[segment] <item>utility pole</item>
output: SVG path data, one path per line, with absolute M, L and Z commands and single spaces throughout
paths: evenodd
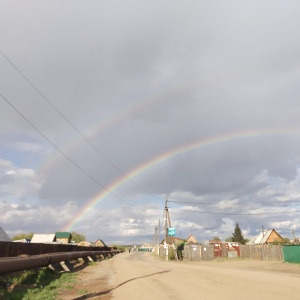
M 168 208 L 168 197 L 166 197 L 164 213 L 164 229 L 165 233 L 164 246 L 165 249 L 166 261 L 168 261 L 168 256 L 169 244 L 167 244 L 168 231 L 169 230 L 167 229 L 172 227 L 171 224 L 170 216 Z M 169 241 L 171 241 L 174 251 L 175 259 L 178 260 L 177 254 L 174 243 L 174 236 L 170 236 Z
M 156 246 L 157 248 L 158 253 L 157 253 L 159 256 L 160 248 L 160 234 L 161 228 L 160 230 L 161 223 L 159 218 L 158 226 L 155 226 L 155 230 L 154 241 L 153 243 L 155 248 Z

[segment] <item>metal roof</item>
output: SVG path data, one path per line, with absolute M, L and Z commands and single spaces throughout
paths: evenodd
M 249 243 L 248 244 L 256 245 L 261 244 L 265 244 L 269 238 L 271 234 L 274 230 L 274 229 L 270 230 L 265 230 L 259 234 L 256 238 L 251 239 Z
M 55 234 L 57 239 L 58 238 L 63 238 L 67 239 L 72 238 L 72 234 L 69 232 L 56 232 Z
M 55 241 L 55 239 L 56 241 L 55 234 L 34 234 L 31 240 L 31 243 L 50 243 Z
M 2 227 L 0 227 L 0 241 L 11 241 L 10 237 L 9 237 Z

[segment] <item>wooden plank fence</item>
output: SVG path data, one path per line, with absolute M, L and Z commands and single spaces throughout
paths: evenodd
M 240 245 L 240 250 L 238 254 L 236 251 L 230 251 L 224 247 L 222 249 L 222 255 L 217 257 L 214 252 L 214 245 L 185 245 L 183 252 L 183 258 L 192 261 L 201 261 L 212 260 L 216 258 L 237 258 L 235 257 L 246 258 L 255 260 L 284 261 L 282 246 L 280 245 Z M 174 258 L 174 253 L 173 249 L 169 246 L 169 258 L 172 259 Z M 161 246 L 160 248 L 159 254 L 165 258 L 165 251 Z
M 271 245 L 240 245 L 240 257 L 243 258 L 248 258 L 256 260 L 261 260 L 278 261 L 282 261 L 284 260 L 282 246 L 280 245 L 273 245 L 269 244 Z

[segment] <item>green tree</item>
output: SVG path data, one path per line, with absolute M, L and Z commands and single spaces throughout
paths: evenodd
M 245 239 L 240 228 L 239 224 L 237 222 L 234 230 L 234 231 L 232 235 L 232 242 L 238 242 L 243 245 L 245 245 L 247 241 L 247 239 Z
M 86 240 L 85 235 L 77 233 L 78 232 L 73 232 L 71 233 L 72 235 L 72 240 L 76 242 L 77 243 L 83 241 L 85 241 Z
M 22 233 L 24 234 L 19 234 L 15 236 L 12 237 L 12 239 L 13 241 L 18 240 L 27 239 L 31 240 L 34 234 L 34 233 L 31 232 L 27 234 Z
M 221 240 L 218 236 L 214 236 L 212 239 L 213 241 L 217 241 L 221 242 Z

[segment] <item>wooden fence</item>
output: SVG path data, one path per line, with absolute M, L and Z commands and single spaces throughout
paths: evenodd
M 282 246 L 280 245 L 240 245 L 240 250 L 238 254 L 237 251 L 230 251 L 224 246 L 222 250 L 222 255 L 217 257 L 228 258 L 233 258 L 237 257 L 257 260 L 284 261 Z M 212 260 L 217 258 L 214 252 L 214 245 L 185 245 L 183 252 L 183 258 L 192 261 L 199 261 Z M 174 258 L 174 253 L 173 249 L 169 246 L 169 258 L 172 259 Z M 165 256 L 165 251 L 161 246 L 159 254 L 162 256 Z
M 244 258 L 248 258 L 256 260 L 262 260 L 279 261 L 284 261 L 282 247 L 281 245 L 240 245 L 240 257 Z

